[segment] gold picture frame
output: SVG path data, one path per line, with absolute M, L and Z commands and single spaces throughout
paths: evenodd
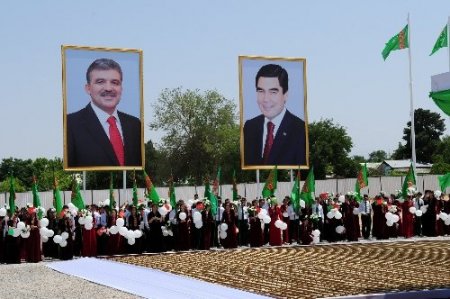
M 62 63 L 63 128 L 63 159 L 64 170 L 71 171 L 105 171 L 142 169 L 145 164 L 144 123 L 143 88 L 143 52 L 139 49 L 96 47 L 88 46 L 61 45 Z M 107 114 L 93 95 L 97 91 L 89 88 L 95 84 L 88 81 L 93 71 L 114 71 L 121 79 L 112 82 L 120 82 L 119 88 L 102 94 L 99 88 L 97 98 L 106 94 L 117 100 L 114 107 L 119 134 L 122 138 L 123 150 L 122 155 L 117 154 L 108 137 L 109 133 L 107 125 L 102 117 Z
M 260 169 L 271 169 L 276 166 L 280 169 L 309 169 L 309 147 L 306 74 L 306 58 L 258 56 L 248 56 L 240 55 L 238 59 L 240 110 L 240 142 L 241 168 L 245 170 Z M 279 79 L 271 82 L 276 83 L 282 93 L 277 93 L 278 97 L 273 97 L 276 91 L 263 89 L 258 86 L 260 77 Z M 266 148 L 267 124 L 271 117 L 277 122 L 269 151 L 267 156 L 263 154 Z M 284 109 L 279 105 L 284 102 Z M 287 83 L 281 84 L 280 80 Z

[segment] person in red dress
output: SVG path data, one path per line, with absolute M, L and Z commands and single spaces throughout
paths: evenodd
M 382 195 L 378 195 L 377 197 L 376 195 L 374 202 L 372 203 L 373 217 L 373 222 L 372 235 L 377 239 L 388 239 L 386 220 L 385 215 L 387 211 L 387 205 L 386 200 Z
M 406 200 L 403 202 L 402 207 L 402 227 L 403 231 L 402 235 L 406 238 L 410 238 L 414 236 L 414 214 L 413 214 L 408 210 L 415 205 L 412 199 L 412 194 L 411 196 L 407 196 Z
M 436 194 L 435 192 L 436 200 L 435 211 L 436 215 L 440 215 L 441 211 L 442 213 L 444 208 L 444 203 L 442 199 L 443 198 L 442 194 Z M 435 226 L 436 236 L 443 236 L 444 234 L 444 228 L 445 224 L 443 220 L 440 217 L 438 220 L 436 216 L 436 222 Z
M 93 224 L 92 229 L 88 230 L 84 227 L 87 225 L 83 225 L 82 230 L 82 244 L 81 255 L 85 257 L 93 257 L 97 256 L 97 236 L 95 228 L 95 217 L 93 217 L 94 212 L 96 211 L 96 208 L 93 204 L 91 207 L 91 211 L 90 216 L 91 215 L 93 220 L 92 221 Z
M 124 238 L 119 234 L 121 233 L 118 233 L 114 234 L 110 234 L 109 238 L 108 239 L 108 244 L 107 248 L 108 252 L 109 255 L 113 255 L 122 254 L 124 251 Z M 111 226 L 115 226 L 118 218 L 116 209 L 112 209 L 109 217 L 108 218 L 108 227 L 111 228 Z
M 280 207 L 278 205 L 276 198 L 272 198 L 271 203 L 271 205 L 269 209 L 269 215 L 271 219 L 269 231 L 270 236 L 269 239 L 269 244 L 272 246 L 281 246 L 283 241 L 282 240 L 282 234 L 281 229 L 275 226 L 275 222 L 282 219 L 282 215 Z
M 283 200 L 283 204 L 281 205 L 280 210 L 282 214 L 282 221 L 286 223 L 288 227 L 289 228 L 290 224 L 290 221 L 288 209 L 290 201 L 290 199 L 287 195 Z M 289 229 L 288 229 L 286 229 L 282 231 L 283 243 L 287 244 L 290 243 L 289 234 Z
M 222 244 L 224 248 L 237 248 L 237 236 L 236 217 L 235 212 L 231 207 L 231 203 L 226 201 L 225 205 L 225 209 L 223 213 L 223 218 L 222 223 L 226 223 L 228 226 L 227 232 L 226 230 L 227 235 L 225 239 L 222 239 Z
M 215 222 L 213 216 L 211 212 L 211 206 L 209 202 L 208 202 L 203 206 L 205 206 L 201 213 L 202 214 L 203 230 L 203 237 L 201 243 L 201 249 L 205 250 L 209 250 L 212 245 L 212 238 L 213 234 L 212 233 L 215 227 Z
M 35 208 L 29 208 L 28 212 L 29 216 L 27 219 L 26 224 L 30 226 L 30 233 L 29 237 L 24 240 L 26 248 L 26 262 L 36 263 L 42 261 L 41 242 L 39 226 L 39 222 L 37 216 Z

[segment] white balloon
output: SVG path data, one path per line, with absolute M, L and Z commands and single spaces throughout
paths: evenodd
M 28 238 L 30 235 L 30 231 L 24 231 L 26 232 L 21 232 L 21 237 L 24 238 Z
M 59 244 L 61 247 L 66 247 L 67 245 L 67 240 L 63 239 Z
M 163 217 L 166 216 L 169 211 L 163 206 L 161 207 L 160 208 L 159 206 L 158 211 Z
M 221 232 L 220 232 L 219 236 L 221 239 L 225 239 L 227 236 L 227 232 L 223 231 Z
M 286 217 L 284 218 L 289 217 L 289 214 L 286 212 L 285 212 L 281 215 L 283 215 L 283 217 Z
M 392 220 L 393 218 L 392 219 L 393 214 L 391 212 L 387 212 L 385 215 L 386 220 Z
M 449 217 L 445 220 L 444 224 L 445 222 L 445 225 L 450 225 L 450 217 Z
M 21 229 L 15 228 L 13 230 L 13 237 L 18 237 L 21 233 Z
M 128 244 L 130 245 L 134 245 L 135 243 L 135 238 L 128 238 Z
M 263 219 L 263 221 L 265 224 L 269 224 L 271 221 L 271 219 L 269 215 L 265 215 Z
M 300 206 L 301 208 L 305 208 L 306 204 L 304 200 L 300 200 Z
M 220 229 L 222 232 L 226 232 L 228 228 L 228 225 L 226 223 L 222 223 L 221 225 L 220 223 Z
M 139 230 L 134 230 L 134 238 L 138 238 L 142 237 L 142 231 L 138 229 Z
M 286 230 L 288 226 L 287 223 L 283 222 L 282 223 L 280 227 L 281 230 Z
M 173 236 L 173 231 L 171 230 L 167 230 L 167 232 L 169 236 Z
M 49 229 L 47 229 L 45 233 L 45 235 L 47 238 L 55 236 L 54 235 L 54 231 Z
M 46 218 L 42 218 L 39 222 L 39 226 L 42 227 L 47 227 L 49 224 L 49 220 Z
M 258 213 L 257 217 L 261 220 L 263 220 L 265 215 L 266 214 L 264 214 L 260 212 L 261 213 Z M 263 210 L 262 208 L 261 212 Z
M 417 217 L 421 217 L 423 215 L 423 211 L 420 209 L 418 210 L 416 210 L 415 214 Z
M 87 230 L 91 230 L 93 227 L 93 225 L 91 221 L 90 223 L 86 223 L 84 226 L 85 229 Z
M 46 227 L 42 227 L 38 230 L 40 231 L 40 235 L 42 236 L 47 235 L 47 233 L 48 229 Z
M 341 225 L 339 226 L 337 226 L 335 230 L 337 232 L 335 233 L 342 234 L 345 232 L 345 227 Z
M 389 227 L 393 226 L 394 222 L 391 220 L 387 220 L 386 223 L 388 227 L 389 225 Z
M 200 222 L 195 222 L 195 226 L 198 230 L 199 229 L 203 227 L 203 222 L 199 221 Z
M 428 212 L 427 211 L 428 205 L 423 205 L 425 206 L 421 206 L 420 210 L 424 213 Z
M 320 237 L 313 237 L 313 243 L 316 244 L 320 243 Z
M 69 236 L 70 235 L 66 232 L 63 232 L 62 234 L 61 232 L 61 236 L 63 240 L 66 240 Z
M 312 236 L 315 237 L 319 237 L 321 233 L 320 232 L 317 228 L 316 230 L 312 231 Z
M 202 220 L 202 216 L 200 212 L 196 211 L 195 213 L 194 211 L 193 217 L 193 221 L 196 222 L 200 221 Z
M 23 228 L 24 230 L 26 226 L 25 223 L 20 221 L 20 222 L 17 223 L 17 229 L 23 230 Z
M 327 218 L 332 219 L 334 217 L 334 213 L 331 211 L 330 210 L 327 214 Z
M 338 211 L 335 213 L 335 218 L 339 220 L 340 219 L 342 218 L 342 213 Z
M 125 238 L 129 239 L 133 239 L 135 238 L 134 231 L 132 230 L 128 230 L 125 236 Z
M 63 240 L 61 236 L 59 235 L 55 235 L 53 238 L 54 243 L 58 244 L 62 242 Z
M 85 224 L 88 224 L 93 222 L 93 217 L 90 215 L 89 215 L 85 217 Z
M 119 228 L 124 226 L 124 219 L 122 218 L 118 218 L 116 221 L 116 226 L 119 227 Z
M 7 213 L 7 210 L 4 208 L 0 208 L 0 217 L 5 217 Z
M 114 235 L 118 233 L 119 231 L 119 227 L 115 225 L 111 226 L 109 230 L 110 234 L 113 234 Z
M 282 221 L 280 220 L 276 220 L 275 223 L 275 227 L 280 228 L 282 224 Z
M 448 214 L 444 213 L 446 212 L 441 212 L 439 215 L 441 220 L 445 221 L 444 222 L 449 218 Z
M 409 208 L 409 212 L 412 214 L 415 214 L 416 212 L 416 208 L 413 206 Z
M 340 195 L 338 199 L 339 202 L 344 203 L 345 201 L 345 196 L 344 195 Z
M 179 219 L 181 220 L 185 220 L 187 216 L 185 212 L 180 212 L 179 215 Z
M 87 220 L 83 217 L 79 217 L 78 222 L 80 225 L 85 225 L 86 221 Z
M 260 212 L 261 213 L 264 215 L 267 215 L 268 213 L 266 209 L 261 209 Z
M 392 221 L 395 223 L 399 221 L 399 216 L 395 214 L 392 214 Z
M 356 206 L 353 210 L 353 214 L 356 215 L 358 215 L 360 213 L 359 208 L 356 208 Z
M 167 230 L 163 230 L 162 232 L 163 236 L 168 236 L 168 231 Z
M 46 243 L 49 239 L 46 235 L 42 235 L 44 236 L 41 236 L 41 239 L 43 243 Z
M 119 227 L 119 231 L 120 235 L 125 236 L 127 234 L 128 230 L 127 228 L 122 226 L 123 227 Z

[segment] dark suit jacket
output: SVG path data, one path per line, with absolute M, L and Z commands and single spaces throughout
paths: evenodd
M 285 115 L 281 122 L 276 134 L 267 163 L 265 164 L 262 157 L 263 145 L 264 119 L 264 115 L 260 115 L 245 122 L 244 129 L 244 165 L 306 165 L 306 138 L 305 125 L 304 121 L 286 110 Z
M 67 145 L 68 167 L 85 167 L 108 166 L 120 166 L 109 139 L 90 104 L 89 103 L 86 107 L 74 113 L 67 115 Z M 142 166 L 141 151 L 141 123 L 139 119 L 135 117 L 122 112 L 118 112 L 122 130 L 124 146 L 125 166 Z

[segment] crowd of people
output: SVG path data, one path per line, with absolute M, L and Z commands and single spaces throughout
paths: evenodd
M 75 256 L 98 256 L 150 252 L 154 253 L 166 251 L 208 250 L 213 247 L 234 248 L 241 246 L 259 247 L 264 246 L 279 246 L 289 244 L 302 244 L 307 245 L 320 242 L 357 241 L 361 238 L 368 239 L 410 238 L 414 236 L 439 236 L 450 235 L 450 203 L 448 195 L 427 190 L 423 193 L 410 194 L 404 199 L 398 196 L 381 193 L 373 198 L 365 194 L 360 201 L 352 192 L 345 195 L 322 193 L 311 205 L 301 201 L 298 210 L 293 205 L 291 199 L 287 195 L 281 203 L 275 198 L 248 200 L 240 196 L 237 201 L 218 199 L 218 206 L 215 213 L 211 210 L 211 203 L 206 199 L 199 199 L 197 194 L 193 200 L 179 200 L 174 208 L 166 202 L 142 204 L 138 206 L 127 204 L 120 208 L 110 209 L 109 206 L 91 205 L 82 210 L 78 210 L 72 205 L 66 205 L 58 215 L 52 207 L 41 220 L 35 207 L 18 209 L 13 213 L 0 210 L 0 263 L 40 262 L 43 257 L 64 260 L 71 259 Z

